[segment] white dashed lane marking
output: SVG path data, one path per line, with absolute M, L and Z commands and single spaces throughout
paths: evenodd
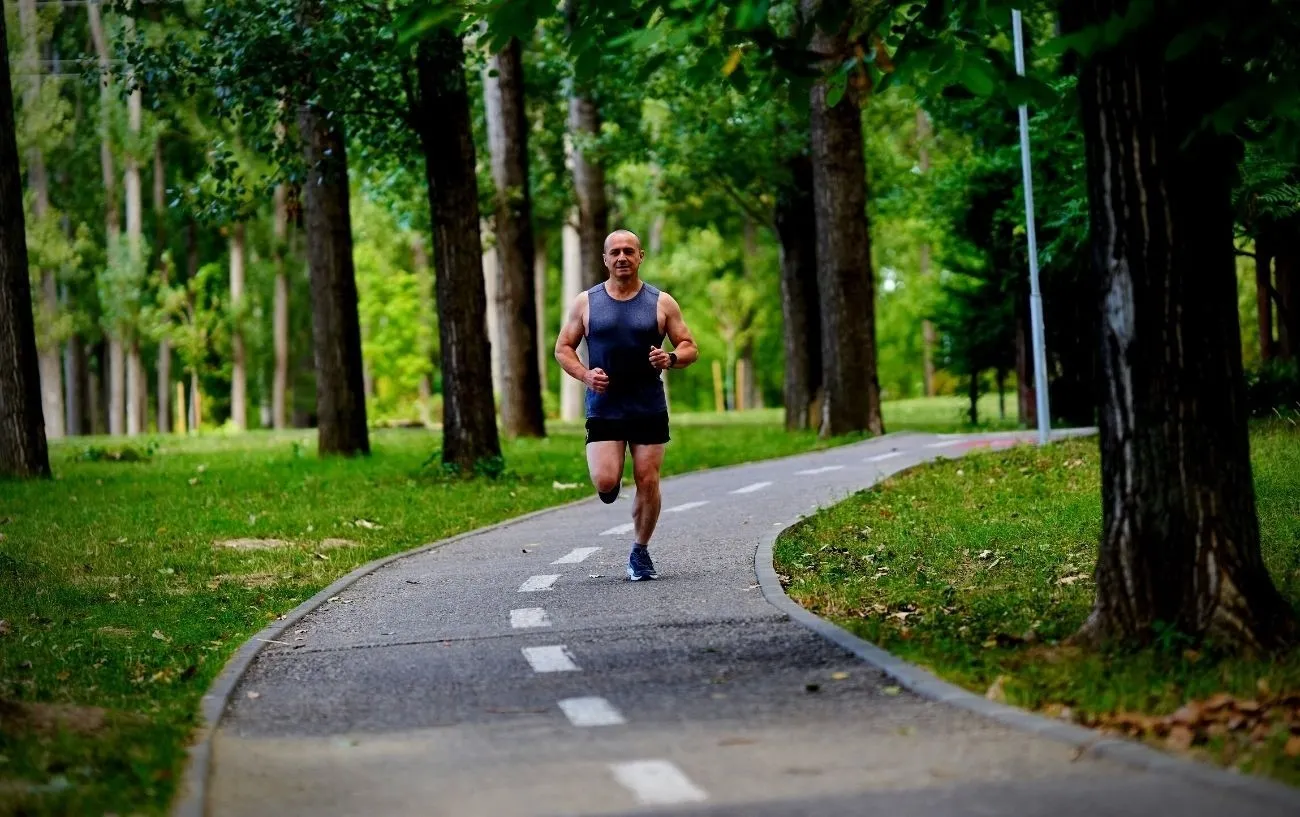
M 665 805 L 704 801 L 707 796 L 704 791 L 695 785 L 683 772 L 667 760 L 641 760 L 610 765 L 615 780 L 631 792 L 640 805 Z
M 510 621 L 512 628 L 527 628 L 550 627 L 551 622 L 547 613 L 542 607 L 514 609 L 510 611 Z
M 574 549 L 564 556 L 552 562 L 551 565 L 570 564 L 575 564 L 583 561 L 593 554 L 601 549 L 600 547 L 585 547 Z
M 769 481 L 764 481 L 751 484 L 729 492 L 732 494 L 746 494 L 758 491 L 771 485 L 773 483 Z
M 902 452 L 894 451 L 874 456 L 867 459 L 868 462 L 879 462 L 896 457 L 901 456 Z
M 627 523 L 625 524 L 619 525 L 604 531 L 599 535 L 621 535 L 629 533 L 633 531 L 634 527 L 634 523 Z
M 808 469 L 795 472 L 798 475 L 816 475 L 833 471 L 840 470 L 845 466 L 841 465 L 830 465 L 818 468 Z
M 681 512 L 694 509 L 709 504 L 708 501 L 693 501 L 669 508 L 663 510 L 664 513 L 670 513 Z
M 592 727 L 625 724 L 626 720 L 606 699 L 599 697 L 582 697 L 566 699 L 559 701 L 559 706 L 572 724 L 577 727 Z
M 522 648 L 522 654 L 534 671 L 538 673 L 553 672 L 578 671 L 579 667 L 574 663 L 565 645 L 554 645 L 552 646 L 528 647 Z
M 935 449 L 949 447 L 964 442 L 960 439 L 953 439 L 949 440 L 945 440 L 940 442 L 926 444 L 925 447 L 929 449 Z
M 549 575 L 536 575 L 529 578 L 519 587 L 518 592 L 532 592 L 545 590 L 549 590 L 554 583 L 559 578 L 559 574 L 551 574 Z

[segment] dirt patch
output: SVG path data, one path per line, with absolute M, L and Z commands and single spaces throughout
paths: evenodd
M 337 538 L 328 538 L 321 541 L 317 547 L 321 550 L 327 550 L 350 547 L 356 547 L 361 544 L 352 540 Z
M 108 711 L 99 707 L 89 707 L 66 704 L 30 704 L 0 700 L 0 730 L 12 734 L 29 733 L 43 735 L 54 735 L 60 732 L 71 732 L 83 735 L 92 735 L 102 730 L 107 722 Z
M 216 590 L 223 582 L 236 583 L 248 588 L 263 588 L 271 586 L 277 582 L 277 575 L 270 573 L 252 573 L 248 574 L 222 574 L 212 577 L 207 584 L 208 589 Z
M 284 548 L 290 545 L 287 541 L 276 539 L 237 538 L 215 542 L 215 546 L 223 548 L 239 550 L 264 550 Z

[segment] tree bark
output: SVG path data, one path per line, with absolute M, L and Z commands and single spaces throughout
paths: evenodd
M 519 40 L 513 39 L 491 60 L 483 81 L 492 170 L 496 191 L 495 223 L 498 255 L 496 308 L 500 342 L 502 428 L 508 437 L 544 437 L 545 429 L 538 358 L 537 299 L 533 268 L 535 257 L 528 169 L 528 125 L 525 108 L 522 50 Z
M 1275 353 L 1273 337 L 1272 300 L 1273 285 L 1272 280 L 1272 249 L 1266 235 L 1262 234 L 1255 239 L 1255 266 L 1257 318 L 1261 362 L 1267 363 L 1275 357 Z
M 102 339 L 91 347 L 91 355 L 96 363 L 96 367 L 87 366 L 87 398 L 89 406 L 89 428 L 91 434 L 100 435 L 108 433 L 107 422 L 107 404 L 108 392 L 106 375 L 109 368 L 107 343 Z
M 105 245 L 110 249 L 115 247 L 120 238 L 121 222 L 116 193 L 116 173 L 113 153 L 111 123 L 114 93 L 111 86 L 110 50 L 98 3 L 87 3 L 88 24 L 97 55 L 100 72 L 100 126 L 101 136 L 100 157 L 105 206 Z M 107 363 L 107 371 L 101 370 L 101 376 L 107 387 L 107 430 L 110 435 L 123 435 L 126 431 L 125 413 L 126 399 L 125 351 L 122 338 L 114 330 L 109 332 L 107 356 L 100 355 L 101 366 Z M 98 403 L 100 391 L 96 390 L 96 402 Z
M 928 319 L 923 319 L 922 324 L 923 373 L 923 392 L 926 397 L 935 397 L 935 370 L 933 358 L 936 336 L 934 324 Z M 918 108 L 916 114 L 916 136 L 918 147 L 918 163 L 920 174 L 928 173 L 930 166 L 928 143 L 931 133 L 930 119 L 923 109 Z M 928 243 L 922 243 L 918 250 L 918 266 L 919 278 L 923 281 L 928 280 L 931 274 L 931 249 Z
M 287 192 L 282 183 L 275 188 L 273 207 L 273 260 L 275 271 L 273 316 L 274 374 L 272 385 L 272 399 L 271 410 L 272 426 L 276 429 L 286 429 L 286 411 L 289 375 L 289 289 L 285 266 L 286 245 L 288 229 Z
M 827 81 L 816 81 L 811 92 L 811 137 L 817 231 L 818 288 L 821 308 L 824 399 L 821 436 L 835 436 L 857 431 L 884 434 L 877 374 L 873 277 L 871 268 L 870 242 L 866 211 L 866 186 L 860 106 L 852 88 L 833 108 L 827 102 Z M 827 65 L 837 65 L 840 56 L 849 52 L 844 32 L 829 33 L 818 29 L 811 46 L 826 57 Z M 804 0 L 804 17 L 811 20 L 820 0 Z
M 813 177 L 811 161 L 806 157 L 798 157 L 789 164 L 793 183 L 779 192 L 774 213 L 775 226 L 780 246 L 780 260 L 784 347 L 785 353 L 784 390 L 785 426 L 790 431 L 816 428 L 821 420 L 811 412 L 822 377 L 820 309 L 817 284 L 816 223 L 813 199 Z
M 312 294 L 319 454 L 351 456 L 370 453 L 362 371 L 363 366 L 353 252 L 346 146 L 341 119 L 306 103 L 298 110 L 298 125 L 303 143 L 308 174 L 304 186 L 304 220 Z
M 562 226 L 562 292 L 560 320 L 561 324 L 568 319 L 568 312 L 573 302 L 586 287 L 586 280 L 583 275 L 581 237 L 575 224 L 568 221 Z M 561 419 L 567 422 L 578 422 L 583 414 L 584 387 L 582 383 L 563 374 L 560 384 Z M 585 340 L 578 347 L 579 358 L 585 363 L 587 359 Z
M 996 369 L 996 386 L 998 394 L 999 408 L 999 420 L 1006 420 L 1005 388 L 1006 370 L 1000 367 Z
M 978 425 L 979 420 L 978 405 L 978 400 L 980 395 L 979 388 L 979 381 L 980 373 L 977 371 L 972 371 L 969 376 L 968 389 L 968 417 L 969 423 L 973 426 Z
M 418 109 L 414 113 L 424 152 L 433 237 L 436 297 L 438 302 L 443 392 L 443 437 L 442 462 L 470 475 L 478 464 L 501 457 L 491 382 L 491 352 L 484 338 L 487 304 L 482 272 L 475 152 L 460 38 L 450 31 L 438 30 L 424 39 L 417 48 Z
M 242 431 L 247 429 L 247 383 L 246 356 L 242 328 L 237 322 L 232 330 L 231 420 L 235 428 Z M 246 227 L 242 221 L 232 226 L 229 242 L 229 262 L 231 309 L 235 316 L 239 316 L 245 285 Z
M 1215 636 L 1238 646 L 1269 647 L 1292 639 L 1296 628 L 1288 603 L 1276 592 L 1261 557 L 1250 461 L 1232 235 L 1231 187 L 1235 160 L 1230 140 L 1201 127 L 1205 116 L 1232 94 L 1233 72 L 1204 47 L 1175 62 L 1165 61 L 1166 46 L 1184 22 L 1185 10 L 1161 3 L 1148 26 L 1082 61 L 1079 86 L 1086 151 L 1093 261 L 1100 283 L 1102 393 L 1100 419 L 1103 531 L 1096 572 L 1097 598 L 1079 640 L 1151 639 L 1162 626 L 1193 636 Z M 1121 0 L 1070 0 L 1062 11 L 1069 31 L 1104 22 L 1128 5 Z
M 79 436 L 89 433 L 89 427 L 87 410 L 88 396 L 88 368 L 84 344 L 80 336 L 74 335 L 65 344 L 63 363 L 64 367 L 65 397 L 65 431 L 70 436 Z
M 1034 389 L 1033 361 L 1031 343 L 1032 332 L 1027 297 L 1020 297 L 1021 287 L 1016 287 L 1017 295 L 1014 307 L 1015 323 L 1015 361 L 1016 365 L 1018 421 L 1022 426 L 1032 428 L 1037 426 L 1037 404 Z
M 546 360 L 550 357 L 554 339 L 548 331 L 545 317 L 546 311 L 547 276 L 547 255 L 545 238 L 534 235 L 535 250 L 533 272 L 533 285 L 535 296 L 535 322 L 538 341 L 537 348 L 539 383 L 540 392 L 544 396 L 548 389 Z
M 591 143 L 599 138 L 601 127 L 599 107 L 589 88 L 575 82 L 569 102 L 569 118 L 568 123 L 572 147 L 571 155 L 575 190 L 578 207 L 578 230 L 580 238 L 580 258 L 583 289 L 589 288 L 605 280 L 608 276 L 603 261 L 604 241 L 609 232 L 609 210 L 603 166 L 595 155 Z M 571 32 L 577 25 L 578 0 L 566 0 L 566 22 Z
M 0 475 L 18 477 L 49 477 L 50 471 L 40 385 L 40 370 L 32 308 L 23 206 L 23 191 L 18 159 L 8 54 L 6 50 L 0 56 Z M 0 13 L 0 44 L 7 41 L 4 15 Z
M 158 255 L 160 284 L 165 287 L 170 283 L 170 262 L 166 252 L 166 186 L 162 142 L 155 144 L 153 168 L 153 208 L 156 220 L 155 251 Z M 170 433 L 172 429 L 171 382 L 171 351 L 169 339 L 165 335 L 159 339 L 156 378 L 156 405 L 157 428 L 159 433 Z
M 1274 246 L 1275 282 L 1274 288 L 1278 309 L 1278 356 L 1288 361 L 1300 357 L 1300 280 L 1300 224 L 1295 219 L 1283 224 Z
M 62 372 L 58 340 L 53 331 L 59 312 L 57 284 L 53 270 L 39 270 L 42 325 L 37 341 L 39 358 L 40 388 L 47 439 L 55 439 L 65 436 Z M 24 108 L 33 114 L 39 105 L 42 81 L 40 67 L 40 33 L 35 0 L 19 0 L 20 33 L 23 41 L 23 54 L 29 75 L 24 94 Z M 49 207 L 48 179 L 42 148 L 33 144 L 27 151 L 27 185 L 32 195 L 32 217 L 38 223 L 46 217 Z

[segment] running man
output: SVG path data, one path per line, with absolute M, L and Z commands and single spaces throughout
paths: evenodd
M 602 501 L 609 505 L 618 497 L 627 449 L 631 451 L 636 492 L 633 510 L 635 537 L 626 570 L 631 581 L 658 578 L 647 548 L 661 512 L 660 471 L 671 433 L 661 370 L 687 367 L 698 359 L 698 349 L 684 321 L 680 307 L 672 297 L 640 279 L 639 270 L 645 256 L 637 236 L 628 230 L 617 230 L 605 239 L 603 259 L 609 279 L 576 296 L 557 339 L 554 356 L 567 374 L 586 385 L 586 450 L 590 476 Z M 590 367 L 584 366 L 576 350 L 585 337 Z M 661 349 L 665 335 L 672 343 L 674 352 Z

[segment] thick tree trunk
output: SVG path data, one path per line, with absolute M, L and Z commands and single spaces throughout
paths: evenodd
M 475 154 L 460 38 L 448 30 L 434 31 L 418 46 L 417 67 L 420 104 L 415 114 L 425 158 L 433 234 L 436 297 L 438 305 L 443 389 L 443 462 L 469 475 L 478 464 L 501 457 L 491 383 L 491 351 L 483 336 L 487 304 L 482 272 Z
M 774 215 L 775 226 L 780 246 L 780 259 L 784 347 L 785 351 L 784 391 L 785 427 L 792 431 L 818 427 L 821 419 L 813 415 L 812 410 L 822 377 L 820 303 L 817 290 L 816 225 L 813 197 L 813 178 L 811 161 L 805 156 L 791 161 L 792 185 L 779 192 Z
M 524 104 L 524 83 L 521 44 L 516 38 L 490 60 L 483 79 L 487 125 L 496 198 L 495 221 L 498 257 L 495 307 L 500 341 L 501 412 L 503 432 L 509 437 L 544 437 L 545 430 L 538 362 L 537 301 L 533 270 L 535 255 L 528 170 L 528 126 Z
M 319 455 L 348 455 L 369 454 L 357 290 L 354 269 L 346 146 L 340 117 L 330 116 L 314 106 L 304 104 L 298 110 L 298 124 L 303 143 L 308 174 L 304 186 L 304 220 L 312 292 Z
M 1100 418 L 1103 531 L 1096 572 L 1097 596 L 1081 640 L 1150 639 L 1161 625 L 1195 636 L 1212 635 L 1241 646 L 1271 646 L 1291 639 L 1296 631 L 1289 606 L 1274 588 L 1261 557 L 1250 461 L 1232 238 L 1231 186 L 1234 160 L 1230 142 L 1201 127 L 1204 117 L 1230 95 L 1232 78 L 1213 52 L 1201 50 L 1171 64 L 1164 55 L 1186 12 L 1161 4 L 1150 26 L 1119 45 L 1093 54 L 1081 66 L 1079 89 L 1086 150 L 1093 258 L 1100 281 L 1102 396 Z M 1070 31 L 1106 21 L 1128 4 L 1115 0 L 1071 0 L 1063 10 Z
M 599 137 L 601 126 L 599 107 L 591 93 L 591 89 L 575 83 L 569 102 L 569 116 L 568 125 L 571 139 L 573 176 L 578 208 L 578 226 L 583 290 L 607 279 L 607 271 L 603 262 L 604 241 L 609 232 L 609 212 L 604 167 L 593 153 L 591 143 Z M 567 0 L 565 5 L 567 27 L 572 31 L 578 26 L 579 0 Z
M 231 421 L 237 430 L 247 430 L 247 381 L 246 358 L 242 327 L 237 324 L 232 331 Z M 229 262 L 231 309 L 238 316 L 245 287 L 246 233 L 246 226 L 242 221 L 232 226 L 229 242 Z
M 161 139 L 155 146 L 153 168 L 153 208 L 156 220 L 155 243 L 154 249 L 159 259 L 159 278 L 163 287 L 170 284 L 170 265 L 165 256 L 167 236 L 166 231 L 166 212 L 167 208 L 165 174 L 162 144 Z M 159 339 L 156 378 L 156 405 L 157 428 L 159 433 L 168 433 L 172 430 L 171 351 L 169 339 L 165 336 Z
M 273 261 L 275 269 L 273 320 L 274 372 L 272 387 L 271 422 L 274 429 L 284 429 L 286 425 L 286 411 L 288 387 L 290 345 L 289 340 L 289 289 L 285 266 L 288 219 L 287 204 L 287 191 L 282 183 L 275 188 L 273 208 Z
M 23 207 L 23 191 L 17 152 L 8 53 L 0 53 L 0 476 L 27 477 L 49 477 L 50 471 L 41 396 L 39 364 L 34 325 Z M 0 13 L 0 43 L 7 42 L 4 15 Z
M 583 275 L 581 237 L 575 225 L 566 221 L 562 228 L 562 291 L 560 323 L 567 321 L 569 310 L 575 298 L 586 289 L 586 279 Z M 561 419 L 566 422 L 578 422 L 584 413 L 584 384 L 566 375 L 562 375 L 560 385 Z M 579 358 L 586 362 L 585 339 L 578 347 Z
M 824 402 L 821 435 L 831 436 L 860 431 L 884 434 L 876 365 L 874 290 L 866 209 L 866 186 L 860 106 L 852 90 L 833 108 L 827 101 L 827 81 L 815 82 L 811 95 L 811 137 L 817 231 L 818 288 L 821 308 Z M 827 57 L 827 64 L 838 64 L 837 55 L 849 53 L 843 33 L 829 34 L 819 29 L 813 37 L 813 48 Z M 810 19 L 820 0 L 804 0 L 805 17 Z

